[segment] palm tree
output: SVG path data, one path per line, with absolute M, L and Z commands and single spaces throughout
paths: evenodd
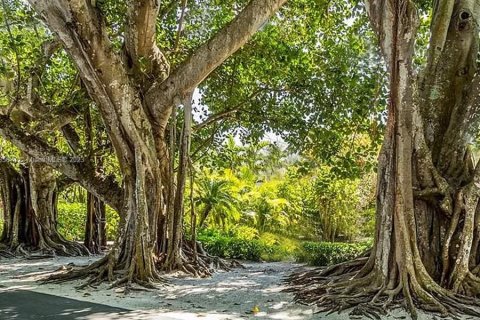
M 229 181 L 223 180 L 218 180 L 211 178 L 207 178 L 199 181 L 197 185 L 198 187 L 197 191 L 198 195 L 195 200 L 196 204 L 202 207 L 199 218 L 199 228 L 203 227 L 208 217 L 212 216 L 214 221 L 217 225 L 221 225 L 224 230 L 226 226 L 226 222 L 238 220 L 240 215 L 236 208 L 237 200 L 232 194 Z

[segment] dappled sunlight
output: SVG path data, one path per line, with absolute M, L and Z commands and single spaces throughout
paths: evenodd
M 254 316 L 264 319 L 309 319 L 313 317 L 312 309 L 295 305 L 288 294 L 281 292 L 284 287 L 282 278 L 299 265 L 289 263 L 247 263 L 247 269 L 236 269 L 227 273 L 216 273 L 210 278 L 200 279 L 188 278 L 171 280 L 174 285 L 165 288 L 165 292 L 159 294 L 159 299 L 165 299 L 162 304 L 162 313 L 169 316 L 175 313 L 175 317 L 182 319 L 189 319 L 187 314 L 177 315 L 178 309 L 197 309 L 198 311 L 194 313 L 200 317 L 205 316 L 209 319 L 233 319 L 249 317 L 253 316 L 252 309 L 257 306 L 258 310 Z
M 104 284 L 96 288 L 75 289 L 84 282 L 80 280 L 58 284 L 50 283 L 44 284 L 34 281 L 38 278 L 69 264 L 84 265 L 93 261 L 93 257 L 75 258 L 60 257 L 39 261 L 30 261 L 23 259 L 0 260 L 0 300 L 2 300 L 0 319 L 24 319 L 24 309 L 17 302 L 20 298 L 8 302 L 8 294 L 23 295 L 31 294 L 46 297 L 54 305 L 40 303 L 40 309 L 32 312 L 41 315 L 43 311 L 55 315 L 55 319 L 95 320 L 100 319 L 110 320 L 115 319 L 192 319 L 235 320 L 253 317 L 252 309 L 256 306 L 259 311 L 254 313 L 257 318 L 266 319 L 302 320 L 316 318 L 311 308 L 295 305 L 288 294 L 281 292 L 284 287 L 283 279 L 290 272 L 296 269 L 301 265 L 281 262 L 275 263 L 256 263 L 244 262 L 245 268 L 236 268 L 229 272 L 216 272 L 209 278 L 177 277 L 168 276 L 169 285 L 150 291 L 133 291 L 127 294 L 120 290 L 110 289 Z M 29 299 L 34 304 L 35 300 Z

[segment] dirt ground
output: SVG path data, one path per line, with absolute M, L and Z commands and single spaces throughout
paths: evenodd
M 72 263 L 77 266 L 85 265 L 96 260 L 98 256 L 89 257 L 71 258 L 59 257 L 51 259 L 34 260 L 18 259 L 0 259 L 0 293 L 12 290 L 25 290 L 59 296 L 76 300 L 96 303 L 131 310 L 128 315 L 122 315 L 121 319 L 219 319 L 279 319 L 292 320 L 315 319 L 341 320 L 350 318 L 347 313 L 328 315 L 316 313 L 313 307 L 299 305 L 292 302 L 292 295 L 281 291 L 285 287 L 283 281 L 286 275 L 305 266 L 288 262 L 260 263 L 244 262 L 245 269 L 237 268 L 229 272 L 219 272 L 210 278 L 201 279 L 188 277 L 182 277 L 178 274 L 166 276 L 169 284 L 159 286 L 158 290 L 146 291 L 132 291 L 127 294 L 121 289 L 109 289 L 107 285 L 79 290 L 75 288 L 83 283 L 81 280 L 59 284 L 42 284 L 36 280 L 57 269 Z M 401 311 L 396 311 L 382 319 L 410 319 L 408 315 Z M 432 318 L 421 314 L 419 319 L 428 319 Z M 97 319 L 97 317 L 87 318 L 81 319 Z

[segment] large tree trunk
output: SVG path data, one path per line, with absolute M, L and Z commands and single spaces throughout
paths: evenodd
M 21 167 L 21 173 L 17 172 L 11 164 L 3 161 L 0 165 L 1 177 L 1 191 L 5 225 L 1 240 L 11 252 L 26 254 L 33 251 L 44 253 L 70 256 L 75 255 L 84 255 L 89 253 L 87 249 L 81 245 L 74 242 L 67 241 L 57 230 L 56 193 L 56 180 L 52 169 L 43 164 L 33 162 L 27 167 Z
M 445 315 L 458 312 L 479 316 L 480 312 L 471 306 L 480 304 L 476 298 L 480 292 L 480 265 L 478 245 L 480 240 L 479 206 L 480 190 L 480 163 L 475 165 L 469 149 L 470 133 L 476 123 L 475 114 L 479 109 L 479 76 L 475 75 L 478 50 L 478 3 L 459 0 L 438 2 L 432 19 L 430 49 L 427 64 L 418 79 L 414 76 L 411 65 L 416 27 L 415 7 L 408 1 L 369 1 L 368 8 L 373 26 L 378 34 L 390 75 L 390 103 L 385 139 L 379 158 L 377 193 L 377 209 L 375 243 L 369 256 L 328 268 L 318 275 L 316 272 L 291 276 L 292 289 L 298 299 L 334 310 L 353 308 L 353 313 L 365 314 L 379 312 L 384 308 L 403 301 L 415 318 L 416 306 Z

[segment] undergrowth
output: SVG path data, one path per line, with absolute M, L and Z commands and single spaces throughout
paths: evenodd
M 351 260 L 363 253 L 371 247 L 371 241 L 365 241 L 357 243 L 327 242 L 300 241 L 271 233 L 265 233 L 259 234 L 257 230 L 252 228 L 242 226 L 228 232 L 223 232 L 216 230 L 209 229 L 200 231 L 197 238 L 209 253 L 224 258 L 257 261 L 278 261 L 293 260 L 315 266 L 325 266 Z

